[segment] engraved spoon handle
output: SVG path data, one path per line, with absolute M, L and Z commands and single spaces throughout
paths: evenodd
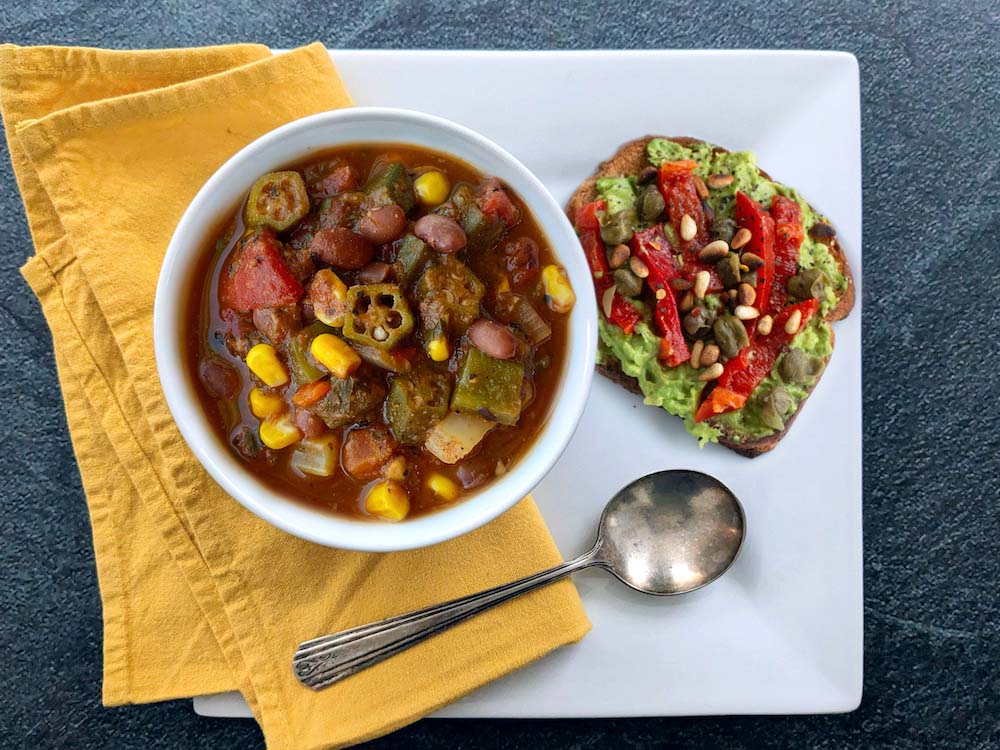
M 305 685 L 315 690 L 322 689 L 388 658 L 452 626 L 524 593 L 532 591 L 597 562 L 596 547 L 586 554 L 548 570 L 474 594 L 412 612 L 307 641 L 300 645 L 293 658 L 295 676 Z

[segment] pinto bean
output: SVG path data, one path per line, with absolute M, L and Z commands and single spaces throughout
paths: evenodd
M 297 426 L 307 438 L 317 438 L 326 432 L 326 425 L 321 419 L 305 409 L 301 408 L 296 408 L 294 416 L 294 422 Z
M 392 272 L 393 268 L 391 264 L 379 261 L 375 261 L 370 263 L 360 270 L 358 274 L 358 281 L 367 284 L 373 284 L 382 283 L 386 281 Z
M 514 356 L 517 350 L 517 340 L 513 333 L 506 327 L 482 317 L 471 325 L 468 332 L 470 340 L 475 346 L 486 354 L 497 359 L 508 359 Z
M 458 252 L 466 246 L 467 238 L 463 229 L 455 220 L 441 215 L 429 214 L 420 218 L 414 226 L 414 234 L 426 242 L 436 251 L 446 254 Z
M 389 204 L 369 209 L 359 220 L 356 228 L 358 233 L 374 244 L 382 244 L 396 240 L 404 233 L 407 227 L 406 215 L 402 208 L 395 204 Z
M 372 245 L 364 238 L 348 229 L 341 227 L 320 230 L 315 234 L 309 247 L 310 251 L 324 262 L 337 267 L 347 269 L 359 269 L 370 261 L 374 253 Z

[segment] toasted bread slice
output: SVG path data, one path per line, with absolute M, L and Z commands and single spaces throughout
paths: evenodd
M 663 138 L 685 146 L 693 146 L 705 141 L 689 137 L 671 137 L 650 135 L 626 143 L 610 158 L 600 164 L 592 176 L 583 182 L 570 198 L 566 208 L 567 215 L 573 222 L 577 209 L 599 198 L 596 186 L 597 179 L 638 174 L 648 164 L 646 146 L 653 138 Z M 813 239 L 826 245 L 835 259 L 847 281 L 847 287 L 841 294 L 835 306 L 824 318 L 830 322 L 846 318 L 855 304 L 855 287 L 848 262 L 836 238 L 835 230 L 829 224 L 814 226 L 811 233 Z M 738 441 L 724 434 L 719 439 L 720 443 L 740 454 L 749 457 L 754 457 L 773 449 L 787 433 L 815 386 L 821 378 L 822 373 L 780 431 L 762 438 Z M 642 395 L 638 381 L 623 372 L 616 361 L 603 365 L 597 365 L 597 371 L 635 394 Z M 724 148 L 715 145 L 716 152 L 727 152 Z M 774 180 L 767 173 L 760 170 L 765 177 Z

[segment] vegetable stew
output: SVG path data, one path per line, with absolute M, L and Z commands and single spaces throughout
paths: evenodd
M 526 206 L 502 183 L 447 155 L 412 146 L 366 144 L 335 149 L 304 163 L 261 176 L 249 189 L 246 200 L 213 237 L 192 283 L 187 322 L 189 366 L 203 405 L 221 439 L 265 482 L 287 495 L 342 514 L 395 521 L 447 506 L 502 474 L 527 450 L 549 414 L 567 348 L 567 315 L 576 299 L 567 278 Z

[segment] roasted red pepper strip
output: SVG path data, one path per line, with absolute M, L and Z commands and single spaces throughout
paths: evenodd
M 679 276 L 679 267 L 661 225 L 657 224 L 645 230 L 635 233 L 631 242 L 634 255 L 645 263 L 649 271 L 646 281 L 655 296 L 659 290 L 665 291 L 665 297 L 655 299 L 654 318 L 661 337 L 658 358 L 669 366 L 674 367 L 690 359 L 690 355 L 682 331 L 675 294 L 669 284 L 670 280 Z
M 696 165 L 693 161 L 686 160 L 677 162 L 664 162 L 659 171 L 658 178 L 658 186 L 666 205 L 666 212 L 679 239 L 682 218 L 686 214 L 694 220 L 697 231 L 695 237 L 690 241 L 679 240 L 681 250 L 686 256 L 694 254 L 708 242 L 709 236 L 706 216 L 695 186 L 693 170 Z
M 599 306 L 603 308 L 604 293 L 615 284 L 607 262 L 604 244 L 597 228 L 578 228 L 579 238 L 592 273 Z M 642 318 L 638 310 L 620 294 L 616 291 L 612 299 L 610 322 L 619 326 L 627 334 L 633 333 L 636 325 Z M 586 206 L 580 211 L 586 211 L 586 215 L 596 216 L 596 210 L 603 210 L 599 207 L 588 210 Z M 603 205 L 603 201 L 598 201 L 587 206 Z
M 790 315 L 797 310 L 801 312 L 801 321 L 798 331 L 802 330 L 818 310 L 818 300 L 811 299 L 783 309 L 775 318 L 771 333 L 766 336 L 758 336 L 749 347 L 745 347 L 738 355 L 727 362 L 714 390 L 706 398 L 697 411 L 695 421 L 700 422 L 723 413 L 741 408 L 756 388 L 771 371 L 779 355 L 785 351 L 798 332 L 790 334 L 785 331 L 785 325 Z
M 801 209 L 798 203 L 781 195 L 777 195 L 773 198 L 770 213 L 775 225 L 774 260 L 774 268 L 769 299 L 766 308 L 762 308 L 762 312 L 780 310 L 787 303 L 787 284 L 789 279 L 797 273 L 800 246 L 804 236 L 801 215 Z
M 606 202 L 602 200 L 598 200 L 584 205 L 578 208 L 574 219 L 574 223 L 578 231 L 583 230 L 600 230 L 600 221 L 598 213 L 606 210 Z
M 764 265 L 757 270 L 756 300 L 759 307 L 765 305 L 769 302 L 775 263 L 774 248 L 774 220 L 757 202 L 739 190 L 736 194 L 735 217 L 737 225 L 750 231 L 751 238 L 742 249 L 742 252 L 751 252 L 757 255 L 764 261 Z

